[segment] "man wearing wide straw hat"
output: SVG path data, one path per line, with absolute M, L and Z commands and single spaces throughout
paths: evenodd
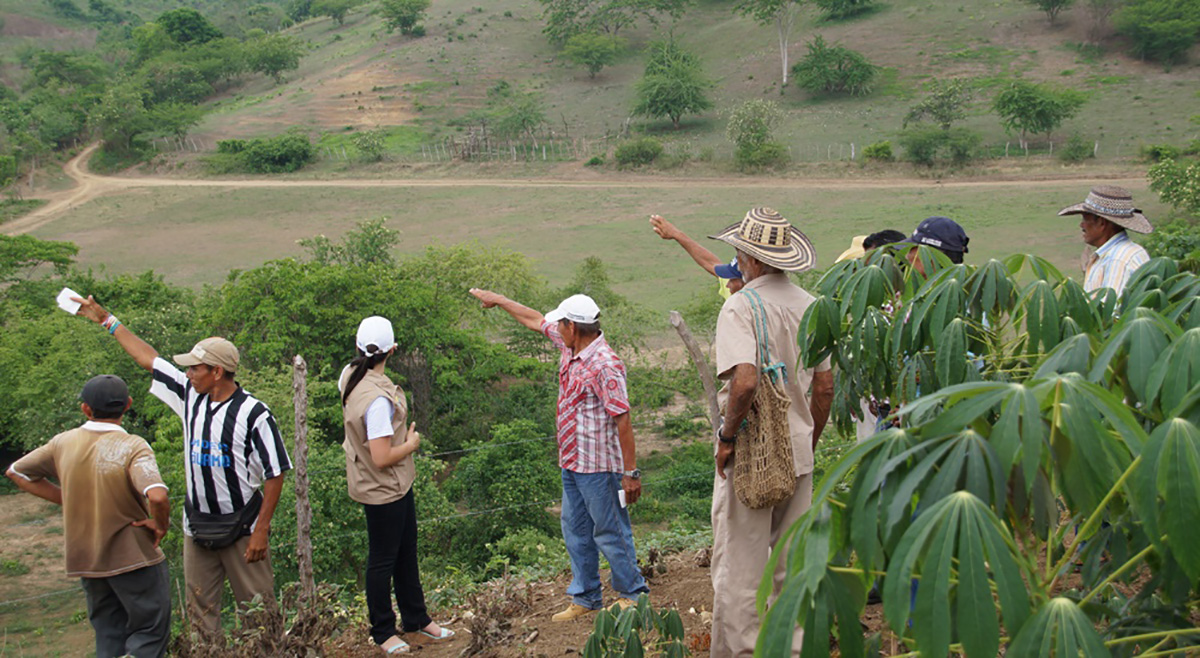
M 813 452 L 827 420 L 833 397 L 833 378 L 828 359 L 814 370 L 801 368 L 797 336 L 802 316 L 815 297 L 791 282 L 786 273 L 808 270 L 815 264 L 815 251 L 807 237 L 771 208 L 753 208 L 743 220 L 710 237 L 734 245 L 746 287 L 725 302 L 718 318 L 715 342 L 718 377 L 728 383 L 718 395 L 725 414 L 717 439 L 712 515 L 714 542 L 711 570 L 714 592 L 711 656 L 752 656 L 761 622 L 756 613 L 756 591 L 775 542 L 810 507 L 812 492 Z M 755 329 L 754 294 L 761 299 L 770 358 L 783 364 L 786 377 L 784 387 L 790 400 L 787 422 L 797 481 L 792 496 L 771 507 L 751 510 L 735 496 L 733 467 L 738 430 L 750 412 L 760 380 L 760 361 Z M 802 633 L 797 629 L 791 654 L 799 655 Z M 780 560 L 776 578 L 786 571 L 786 560 Z
M 1084 242 L 1095 249 L 1094 253 L 1085 249 L 1081 265 L 1085 276 L 1084 288 L 1088 293 L 1110 287 L 1120 295 L 1134 272 L 1150 259 L 1147 251 L 1128 237 L 1127 230 L 1143 234 L 1151 233 L 1154 229 L 1145 216 L 1134 205 L 1129 191 L 1118 186 L 1101 185 L 1093 187 L 1083 202 L 1059 210 L 1059 216 L 1077 214 L 1082 216 L 1080 226 Z

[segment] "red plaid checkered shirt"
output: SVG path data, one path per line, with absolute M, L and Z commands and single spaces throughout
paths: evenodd
M 543 322 L 542 331 L 560 350 L 559 393 L 557 408 L 557 437 L 561 468 L 580 473 L 623 472 L 622 454 L 615 417 L 628 412 L 630 408 L 627 396 L 625 368 L 620 359 L 607 344 L 602 334 L 576 356 L 564 343 L 556 323 Z

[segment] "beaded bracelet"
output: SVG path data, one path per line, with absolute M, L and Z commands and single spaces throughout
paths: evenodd
M 110 335 L 114 335 L 116 330 L 123 324 L 119 320 L 115 320 L 112 324 L 108 331 L 109 331 Z

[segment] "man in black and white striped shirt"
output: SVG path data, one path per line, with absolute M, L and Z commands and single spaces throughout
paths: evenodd
M 184 522 L 184 567 L 189 615 L 194 629 L 210 635 L 220 631 L 220 601 L 226 577 L 239 604 L 261 594 L 265 601 L 274 601 L 274 584 L 269 551 L 270 523 L 282 490 L 284 473 L 293 468 L 275 420 L 267 406 L 242 389 L 233 378 L 240 362 L 237 348 L 225 338 L 210 337 L 196 344 L 189 353 L 174 356 L 174 362 L 187 368 L 186 373 L 172 365 L 90 297 L 80 302 L 79 314 L 101 324 L 139 365 L 153 373 L 150 392 L 168 405 L 183 421 L 187 491 Z M 217 548 L 203 543 L 193 535 L 193 521 L 213 515 L 231 515 L 241 511 L 254 523 L 231 544 Z

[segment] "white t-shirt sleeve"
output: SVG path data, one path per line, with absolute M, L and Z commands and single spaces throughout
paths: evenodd
M 380 396 L 371 403 L 364 417 L 368 440 L 390 437 L 394 434 L 392 422 L 394 413 L 392 401 L 384 396 Z
M 184 373 L 169 362 L 160 357 L 156 357 L 153 361 L 152 370 L 152 383 L 149 392 L 165 403 L 178 415 L 182 418 L 184 414 L 184 406 L 187 394 L 188 380 Z

